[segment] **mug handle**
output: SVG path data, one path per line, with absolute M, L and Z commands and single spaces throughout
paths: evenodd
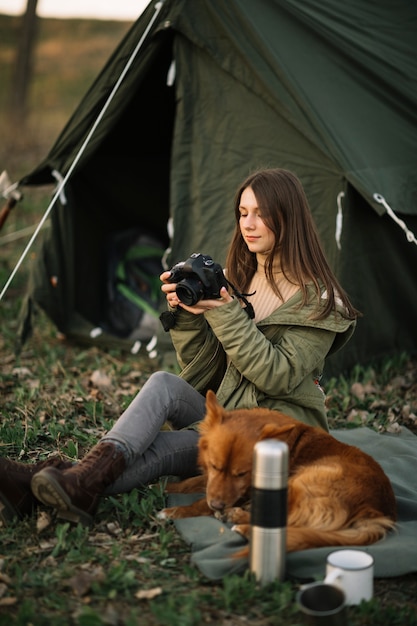
M 341 577 L 344 571 L 338 568 L 334 568 L 336 569 L 331 570 L 326 576 L 323 582 L 327 584 L 331 584 L 337 579 Z

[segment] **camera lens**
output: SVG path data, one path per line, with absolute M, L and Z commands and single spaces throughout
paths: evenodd
M 198 280 L 194 279 L 184 279 L 177 284 L 176 293 L 180 301 L 189 306 L 192 306 L 202 299 L 204 292 L 202 283 Z

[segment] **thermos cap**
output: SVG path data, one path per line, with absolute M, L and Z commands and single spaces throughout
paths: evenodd
M 287 484 L 288 474 L 288 461 L 289 453 L 287 443 L 274 439 L 266 439 L 257 443 L 254 448 L 253 487 L 263 489 L 279 489 Z

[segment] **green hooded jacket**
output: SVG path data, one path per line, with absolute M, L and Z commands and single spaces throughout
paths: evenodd
M 180 375 L 203 395 L 210 389 L 215 391 L 219 402 L 227 409 L 262 407 L 278 410 L 304 422 L 328 430 L 325 405 L 325 395 L 319 384 L 326 356 L 340 349 L 349 339 L 353 333 L 356 321 L 344 318 L 342 307 L 323 320 L 311 319 L 317 312 L 315 294 L 311 288 L 308 304 L 301 307 L 301 291 L 297 293 L 265 319 L 255 324 L 248 316 L 237 299 L 196 316 L 179 308 L 175 311 L 175 326 L 170 332 L 182 371 Z

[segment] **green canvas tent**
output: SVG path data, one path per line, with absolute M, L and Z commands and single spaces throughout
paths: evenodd
M 109 59 L 42 163 L 21 182 L 25 185 L 46 184 L 60 177 L 64 182 L 51 214 L 51 222 L 34 265 L 25 309 L 26 323 L 34 302 L 41 306 L 66 336 L 98 341 L 90 336 L 102 317 L 102 291 L 105 278 L 105 241 L 110 233 L 132 228 L 151 230 L 170 248 L 169 265 L 184 259 L 192 252 L 204 252 L 223 264 L 233 222 L 232 201 L 237 184 L 251 171 L 260 167 L 282 167 L 294 171 L 302 180 L 331 264 L 357 307 L 364 313 L 354 337 L 344 351 L 329 360 L 327 373 L 336 374 L 356 364 L 404 351 L 415 354 L 417 347 L 417 47 L 417 5 L 406 0 L 347 0 L 168 0 L 150 3 Z M 167 235 L 168 219 L 172 218 L 173 234 Z

